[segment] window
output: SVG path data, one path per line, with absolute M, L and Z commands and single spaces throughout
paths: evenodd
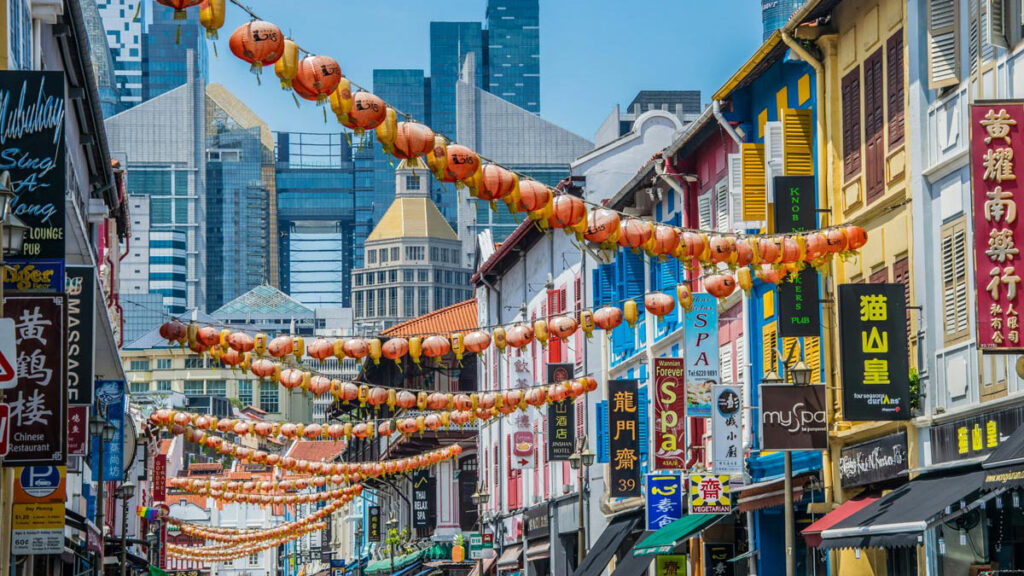
M 399 247 L 392 247 L 390 250 L 390 259 L 392 262 L 396 262 L 400 259 L 399 252 Z
M 904 59 L 903 55 L 904 49 L 903 31 L 901 29 L 888 39 L 886 46 L 887 86 L 887 96 L 888 106 L 887 110 L 888 138 L 888 143 L 891 148 L 902 143 L 904 139 L 904 100 L 905 96 L 904 79 Z
M 206 393 L 210 395 L 219 396 L 226 396 L 226 381 L 222 380 L 208 380 L 206 383 Z
M 275 413 L 279 412 L 279 407 L 278 384 L 270 382 L 260 382 L 260 409 L 269 413 Z
M 410 269 L 403 269 L 402 274 L 402 282 L 408 283 L 413 282 L 415 278 L 415 271 Z
M 365 316 L 370 317 L 374 316 L 375 308 L 375 303 L 374 305 L 375 297 L 375 292 L 371 290 L 365 292 L 366 296 L 366 305 Z
M 363 274 L 355 274 L 354 276 L 355 280 L 355 284 L 358 288 L 359 287 L 363 286 Z
M 171 369 L 172 365 L 172 360 L 168 358 L 158 358 L 157 361 L 157 370 L 167 370 Z
M 842 128 L 844 176 L 848 179 L 859 174 L 861 161 L 860 156 L 861 135 L 860 128 L 860 72 L 859 67 L 850 72 L 843 78 L 841 90 L 842 102 Z
M 449 284 L 453 284 L 454 283 L 453 272 L 450 270 L 444 271 L 445 283 Z
M 876 52 L 864 61 L 864 77 L 865 135 L 864 150 L 866 175 L 865 173 L 866 202 L 870 203 L 885 195 L 885 158 L 883 142 L 884 113 L 883 100 L 883 52 L 880 47 Z
M 903 284 L 905 293 L 905 302 L 908 312 L 911 305 L 910 290 L 910 274 L 908 256 L 903 256 L 892 263 L 893 278 L 893 282 Z M 907 313 L 907 325 L 908 343 L 910 340 L 911 330 L 910 315 Z
M 960 71 L 959 20 L 958 6 L 961 0 L 931 0 L 927 3 L 928 7 L 927 23 L 928 31 L 927 35 L 928 77 L 929 88 L 934 90 L 959 84 Z
M 364 300 L 364 294 L 361 290 L 354 293 L 355 301 L 354 307 L 355 309 L 354 313 L 358 316 L 363 316 L 364 314 L 363 304 Z
M 375 264 L 377 261 L 377 254 L 375 250 L 368 250 L 367 253 L 367 262 L 370 264 Z
M 406 190 L 420 190 L 420 177 L 416 175 L 407 175 L 406 178 Z
M 157 380 L 157 391 L 168 392 L 172 391 L 172 382 L 169 380 Z
M 150 362 L 147 360 L 132 360 L 130 363 L 130 369 L 133 371 L 148 371 L 150 368 Z
M 146 382 L 132 382 L 130 385 L 130 392 L 134 394 L 135 393 L 139 393 L 148 392 L 150 389 L 150 383 Z
M 259 566 L 259 562 L 260 554 L 258 554 L 260 553 L 250 554 L 248 562 L 250 566 Z
M 253 405 L 253 385 L 252 381 L 240 381 L 238 384 L 238 400 L 245 406 Z
M 459 249 L 452 249 L 451 252 L 451 263 L 455 264 L 459 264 L 460 262 L 460 253 Z
M 202 381 L 186 380 L 184 387 L 184 394 L 187 396 L 196 396 L 204 394 L 204 382 Z
M 403 305 L 402 316 L 412 316 L 416 315 L 415 308 L 415 288 L 409 287 L 403 287 Z
M 429 296 L 429 287 L 417 287 L 418 309 L 417 314 L 421 315 L 429 313 L 430 309 Z
M 385 271 L 381 271 L 376 274 L 377 278 L 377 285 L 381 285 L 385 284 L 386 281 L 385 276 Z
M 381 289 L 377 291 L 377 315 L 382 317 L 387 314 L 386 309 L 386 297 L 387 289 Z
M 439 259 L 438 248 L 434 247 L 430 247 L 430 259 L 435 262 L 439 261 Z
M 198 356 L 190 356 L 185 359 L 185 368 L 200 368 L 204 367 L 204 359 Z
M 444 288 L 435 287 L 434 292 L 434 305 L 435 309 L 440 308 L 446 306 L 444 299 Z
M 390 270 L 388 274 L 388 278 L 390 283 L 395 284 L 398 280 L 398 271 L 396 270 Z
M 389 310 L 388 314 L 393 317 L 398 315 L 398 291 L 397 287 L 392 287 L 388 289 L 389 291 Z
M 388 249 L 384 248 L 383 248 L 379 250 L 379 258 L 381 263 L 385 263 L 388 262 Z
M 405 256 L 406 260 L 415 261 L 420 261 L 424 260 L 425 256 L 425 248 L 422 246 L 410 246 L 405 248 Z
M 942 274 L 944 342 L 947 347 L 969 337 L 970 333 L 967 273 L 968 262 L 966 216 L 961 217 L 941 228 L 941 258 Z
M 425 269 L 417 270 L 417 281 L 422 282 L 429 282 L 429 271 Z

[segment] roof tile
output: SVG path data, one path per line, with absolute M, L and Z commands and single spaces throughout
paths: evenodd
M 385 336 L 400 337 L 416 336 L 427 334 L 442 334 L 463 331 L 476 330 L 478 323 L 477 302 L 474 298 L 429 313 L 396 325 L 381 333 Z

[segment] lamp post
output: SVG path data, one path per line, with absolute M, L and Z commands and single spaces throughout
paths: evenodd
M 795 525 L 792 456 L 792 451 L 786 450 L 784 454 L 784 505 L 786 569 L 786 576 L 795 576 Z M 793 365 L 783 364 L 785 370 L 795 386 L 806 386 L 810 384 L 813 370 L 802 360 Z M 774 370 L 763 378 L 764 384 L 780 384 L 783 380 Z
M 471 496 L 473 503 L 477 505 L 478 513 L 478 521 L 480 532 L 481 545 L 482 545 L 484 528 L 483 515 L 483 507 L 488 503 L 490 495 L 482 484 L 478 484 L 477 490 Z M 483 561 L 482 556 L 477 561 L 477 576 L 483 576 Z
M 569 458 L 570 466 L 577 471 L 578 481 L 578 535 L 577 558 L 577 570 L 581 565 L 587 552 L 586 529 L 584 521 L 586 488 L 585 481 L 585 473 L 595 461 L 595 453 L 590 450 L 587 437 L 583 436 L 576 451 Z
M 394 562 L 395 548 L 399 541 L 397 529 L 398 521 L 393 512 L 391 517 L 385 524 L 388 529 L 388 534 L 387 541 L 389 545 L 389 550 L 391 573 L 393 574 L 395 570 L 394 567 Z
M 105 420 L 100 414 L 96 413 L 89 419 L 89 431 L 91 436 L 99 438 L 98 449 L 98 467 L 97 476 L 99 480 L 97 488 L 97 506 L 96 511 L 97 525 L 100 535 L 100 547 L 104 545 L 105 540 L 104 533 L 104 489 L 105 485 L 104 478 L 104 447 L 105 443 L 113 441 L 116 432 L 116 428 Z M 97 563 L 96 570 L 97 575 L 102 574 L 102 567 Z
M 127 572 L 126 552 L 127 542 L 127 529 L 128 507 L 128 501 L 134 496 L 135 485 L 130 482 L 125 482 L 115 490 L 115 498 L 122 499 L 122 516 L 121 551 L 121 576 L 126 576 Z

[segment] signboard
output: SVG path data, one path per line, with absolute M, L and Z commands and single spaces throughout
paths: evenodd
M 324 530 L 320 532 L 321 537 L 320 544 L 320 561 L 325 563 L 330 562 L 332 555 L 332 548 L 331 544 L 332 536 L 332 528 L 333 522 L 328 521 Z
M 1011 101 L 984 101 L 971 105 L 970 146 L 974 239 L 974 254 L 977 331 L 978 347 L 985 351 L 1022 351 L 1019 320 L 1021 271 L 1024 267 L 1017 241 L 1024 240 L 1024 212 L 1018 216 L 1017 201 L 1024 192 L 1016 176 L 1015 163 L 1024 158 L 1024 136 L 1020 133 L 1024 125 L 1024 103 Z
M 15 321 L 11 318 L 0 318 L 0 390 L 8 390 L 17 387 L 17 374 L 16 370 L 17 362 L 17 358 L 15 342 Z
M 824 385 L 797 386 L 791 385 L 770 385 L 762 384 L 760 388 L 762 449 L 787 451 L 806 450 L 824 450 L 828 448 L 827 433 L 826 393 Z
M 419 529 L 434 529 L 436 518 L 436 482 L 428 470 L 420 470 L 413 473 L 413 527 Z
M 639 407 L 638 384 L 636 380 L 608 380 L 609 396 L 608 427 L 610 454 L 610 495 L 617 498 L 637 496 L 641 495 L 640 477 L 641 471 L 639 441 Z
M 166 480 L 167 458 L 167 454 L 157 454 L 154 459 L 152 478 L 152 500 L 154 503 L 159 502 L 164 502 L 166 499 Z
M 480 560 L 486 558 L 492 558 L 495 554 L 493 548 L 493 534 L 487 533 L 482 534 L 478 533 L 470 533 L 470 560 Z
M 15 343 L 17 350 L 18 386 L 6 394 L 6 401 L 10 406 L 11 430 L 9 452 L 3 463 L 4 467 L 65 464 L 67 453 L 67 394 L 65 385 L 67 369 L 66 352 L 66 302 L 63 295 L 9 296 L 4 298 L 4 313 L 15 321 Z
M 50 293 L 59 293 L 64 291 L 65 276 L 64 271 L 64 261 L 57 259 L 36 260 L 16 259 L 11 258 L 6 260 L 2 271 L 3 291 Z
M 680 519 L 685 513 L 684 488 L 683 480 L 684 476 L 676 474 L 647 474 L 645 483 L 646 531 L 655 531 L 676 520 Z
M 90 266 L 69 266 L 66 271 L 65 291 L 68 301 L 68 402 L 70 406 L 90 406 L 93 400 L 93 385 L 94 330 L 96 282 L 94 269 Z
M 379 506 L 369 506 L 367 510 L 368 518 L 368 523 L 366 533 L 366 540 L 369 542 L 382 542 L 381 525 L 381 510 Z
M 22 253 L 27 257 L 45 259 L 63 259 L 65 255 L 65 207 L 66 171 L 64 126 L 65 112 L 65 81 L 63 72 L 3 71 L 0 75 L 0 157 L 5 160 L 3 168 L 10 171 L 12 184 L 17 195 L 11 204 L 11 211 L 28 226 Z M 56 284 L 59 291 L 63 284 Z
M 689 506 L 691 514 L 725 514 L 730 513 L 732 500 L 728 475 L 710 475 L 690 474 L 689 479 L 690 493 Z
M 66 489 L 66 474 L 64 466 L 36 466 L 16 469 L 11 526 L 12 532 L 11 537 L 12 555 L 24 555 L 62 554 L 64 550 L 65 507 Z
M 85 456 L 88 445 L 88 407 L 84 406 L 68 406 L 68 452 L 69 456 Z
M 732 575 L 734 566 L 729 560 L 735 556 L 735 547 L 733 543 L 711 543 L 705 542 L 703 546 L 704 548 L 704 576 L 721 576 Z
M 992 452 L 1024 423 L 1024 405 L 961 419 L 938 425 L 932 425 L 929 429 L 932 463 L 936 464 L 985 456 Z
M 513 457 L 512 468 L 518 470 L 531 469 L 535 467 L 535 435 L 531 430 L 525 429 L 521 429 L 514 432 L 512 436 L 513 450 Z
M 99 470 L 103 469 L 103 476 L 105 481 L 120 481 L 124 478 L 125 458 L 125 381 L 119 380 L 96 380 L 95 390 L 98 413 L 102 415 L 115 429 L 114 439 L 103 444 L 103 460 L 102 467 L 99 461 L 99 446 L 101 439 L 97 437 L 91 437 L 91 466 L 94 482 L 98 480 Z
M 0 403 L 0 456 L 4 456 L 8 453 L 9 447 L 10 413 L 9 405 L 5 403 Z
M 654 469 L 659 470 L 684 470 L 686 466 L 686 427 L 685 364 L 682 358 L 655 358 L 654 363 Z
M 848 421 L 910 420 L 908 346 L 907 342 L 905 286 L 901 284 L 879 284 L 844 284 L 839 286 L 840 343 L 842 364 L 843 418 Z
M 693 306 L 685 315 L 686 406 L 686 416 L 690 417 L 711 418 L 711 386 L 719 383 L 719 370 L 718 303 L 716 298 L 706 293 L 694 293 L 693 298 Z
M 779 337 L 816 337 L 820 335 L 820 299 L 818 273 L 813 267 L 809 266 L 796 274 L 793 280 L 778 284 L 778 327 Z M 775 201 L 774 206 L 775 231 L 779 233 L 802 232 L 817 229 L 817 220 L 814 176 L 781 176 L 774 178 Z
M 860 486 L 879 482 L 895 478 L 908 469 L 908 452 L 906 432 L 900 432 L 867 442 L 842 448 L 838 465 L 841 483 L 844 488 Z
M 575 399 L 566 398 L 560 401 L 550 403 L 548 409 L 548 428 L 547 449 L 548 461 L 567 461 L 575 450 Z
M 740 474 L 744 472 L 742 442 L 742 386 L 719 385 L 712 388 L 713 409 L 712 424 L 712 443 L 713 447 L 712 470 L 718 474 Z
M 655 557 L 656 565 L 656 576 L 687 576 L 687 555 L 659 555 Z
M 529 508 L 524 513 L 524 517 L 526 525 L 526 538 L 531 540 L 539 538 L 548 538 L 550 534 L 549 503 L 545 503 Z
M 330 559 L 330 576 L 346 576 L 346 563 L 344 559 Z

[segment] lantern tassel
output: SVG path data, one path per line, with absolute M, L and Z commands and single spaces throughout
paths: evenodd
M 219 55 L 216 42 L 211 42 L 211 46 L 212 46 L 215 57 L 215 58 L 219 58 Z
M 181 32 L 181 27 L 180 24 L 177 28 L 176 37 L 176 45 L 180 44 Z M 180 19 L 176 11 L 174 18 L 176 19 Z

